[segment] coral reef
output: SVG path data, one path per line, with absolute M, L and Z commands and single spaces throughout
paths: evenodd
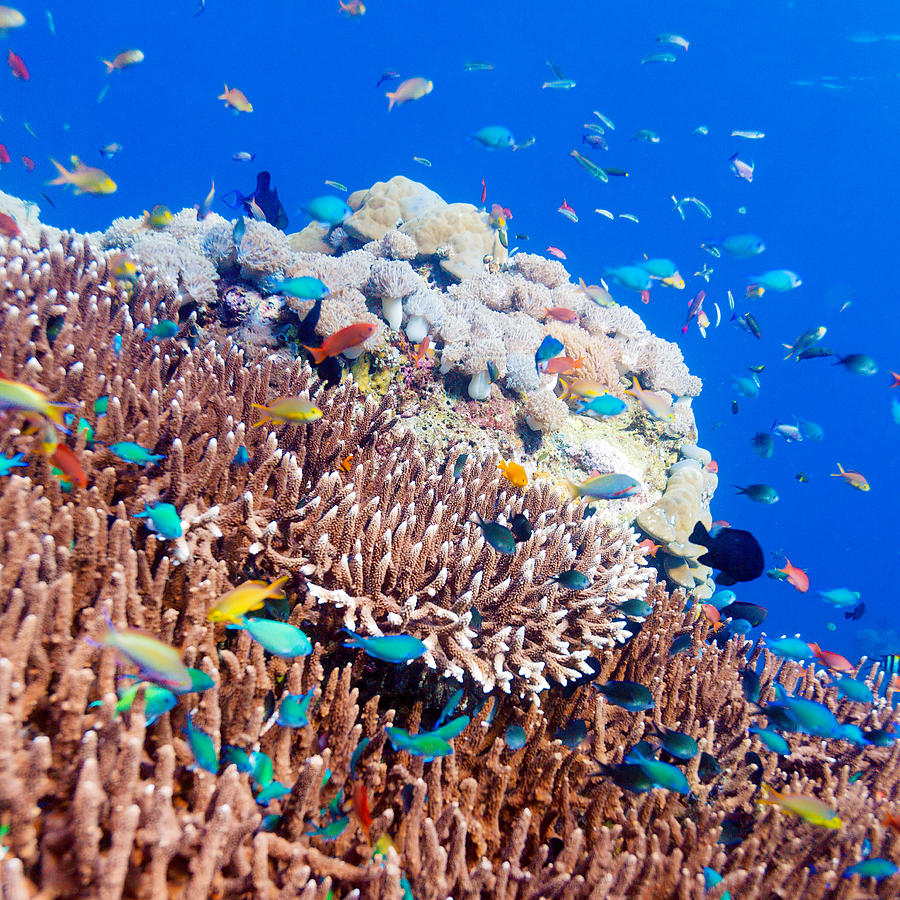
M 155 319 L 186 323 L 196 316 L 167 280 L 142 271 L 128 287 L 111 277 L 111 261 L 85 238 L 42 234 L 34 250 L 1 239 L 0 368 L 58 401 L 73 403 L 95 430 L 70 437 L 88 487 L 61 482 L 16 413 L 7 415 L 0 450 L 27 453 L 28 467 L 0 482 L 0 823 L 6 826 L 0 888 L 8 900 L 44 897 L 163 898 L 401 898 L 558 896 L 690 900 L 731 892 L 744 900 L 783 897 L 836 900 L 897 896 L 899 876 L 880 881 L 841 877 L 869 840 L 873 856 L 896 856 L 900 837 L 879 825 L 885 808 L 900 801 L 899 748 L 790 733 L 790 753 L 779 758 L 747 731 L 760 709 L 743 697 L 741 669 L 759 671 L 762 704 L 773 701 L 776 687 L 824 704 L 843 721 L 868 730 L 897 724 L 890 693 L 870 704 L 843 700 L 823 675 L 735 638 L 719 649 L 677 591 L 669 595 L 640 562 L 633 533 L 592 515 L 543 479 L 515 489 L 497 474 L 495 454 L 449 455 L 438 445 L 421 451 L 406 428 L 404 397 L 364 398 L 350 380 L 328 388 L 302 363 L 265 352 L 254 360 L 230 341 L 194 345 L 183 335 L 148 342 L 141 333 Z M 163 638 L 213 683 L 147 724 L 144 687 L 128 710 L 116 713 L 119 662 L 113 649 L 94 645 L 105 618 Z M 269 654 L 247 635 L 206 620 L 215 599 L 248 576 L 269 579 L 288 574 L 286 619 L 309 632 L 313 653 L 293 661 Z M 683 730 L 722 767 L 711 773 L 697 756 L 682 766 L 691 792 L 622 790 L 609 773 L 634 743 L 662 729 Z M 220 756 L 228 746 L 267 755 L 286 794 L 264 803 L 250 774 L 225 758 L 215 773 L 197 767 L 184 730 L 189 721 L 209 735 Z M 430 761 L 390 747 L 384 727 L 400 724 L 414 734 L 430 729 L 457 685 L 469 723 L 451 740 L 452 754 Z M 341 624 L 371 635 L 406 631 L 423 637 L 429 652 L 410 666 L 393 667 L 341 646 Z M 839 811 L 842 828 L 827 830 L 757 806 L 759 781 L 818 797 Z M 311 423 L 248 426 L 257 405 L 285 395 L 308 397 L 324 414 Z M 507 556 L 494 551 L 469 516 L 505 520 L 525 510 L 534 533 Z M 633 713 L 605 701 L 586 681 L 639 681 L 653 696 L 653 709 Z M 154 499 L 175 504 L 185 533 L 166 541 L 134 515 Z M 286 693 L 313 692 L 306 726 L 278 727 L 269 711 Z M 130 439 L 165 458 L 144 466 L 124 463 L 105 444 Z M 577 564 L 592 580 L 587 589 L 568 590 L 548 578 Z M 372 822 L 358 810 L 332 835 L 310 833 L 335 823 L 364 788 Z M 628 617 L 617 606 L 630 598 L 647 601 L 648 614 Z M 525 731 L 527 743 L 515 750 L 502 737 L 513 723 Z M 706 894 L 704 866 L 722 873 L 721 886 Z M 585 727 L 581 740 L 558 737 L 577 721 Z M 866 675 L 877 690 L 885 679 L 876 665 Z M 673 640 L 686 637 L 690 647 L 673 654 Z

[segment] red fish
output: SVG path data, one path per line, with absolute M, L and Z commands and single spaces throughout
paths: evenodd
M 82 488 L 87 488 L 87 477 L 75 453 L 66 444 L 59 443 L 49 459 L 63 472 L 72 483 Z
M 485 206 L 486 196 L 486 180 L 482 179 L 481 185 L 482 189 L 481 198 L 481 206 Z
M 28 171 L 34 171 L 35 167 L 35 161 L 28 156 L 22 155 L 21 159 L 23 164 Z
M 7 149 L 4 144 L 0 144 L 0 164 L 9 164 L 11 161 L 11 159 Z
M 786 575 L 786 579 L 794 588 L 800 592 L 807 592 L 809 588 L 809 578 L 804 570 L 792 566 L 789 559 L 785 558 L 785 564 L 778 570 Z
M 710 604 L 702 604 L 701 609 L 704 616 L 712 626 L 714 632 L 718 632 L 723 626 L 720 611 L 714 606 Z
M 303 345 L 312 353 L 315 363 L 319 364 L 327 358 L 338 355 L 346 350 L 357 346 L 370 337 L 375 331 L 377 326 L 373 323 L 363 322 L 358 322 L 341 329 L 328 337 L 319 348 L 315 348 Z
M 900 386 L 900 373 L 895 372 L 891 371 L 890 374 L 893 379 L 893 383 L 889 386 L 892 388 Z
M 705 467 L 706 471 L 714 474 L 718 474 L 719 470 L 718 464 L 715 460 L 711 460 Z
M 554 246 L 548 246 L 545 251 L 550 253 L 554 256 L 559 259 L 565 260 L 567 258 L 565 253 L 560 249 Z
M 837 653 L 832 651 L 823 651 L 817 643 L 813 642 L 808 644 L 816 659 L 825 666 L 830 669 L 846 674 L 850 674 L 855 671 L 855 667 L 849 660 Z
M 0 212 L 0 233 L 8 238 L 14 238 L 19 236 L 21 232 L 15 220 L 7 214 Z
M 654 543 L 651 538 L 647 538 L 636 545 L 636 549 L 650 555 L 651 557 L 655 557 L 657 552 L 661 547 L 663 545 Z
M 640 297 L 643 303 L 649 304 L 650 300 L 650 295 L 649 290 L 642 290 L 640 293 Z
M 412 357 L 414 361 L 414 370 L 417 370 L 419 364 L 426 356 L 429 351 L 430 343 L 430 336 L 426 335 L 424 339 L 418 344 Z
M 543 374 L 565 374 L 582 366 L 584 362 L 583 358 L 574 359 L 567 357 L 554 357 L 553 359 L 541 361 L 538 365 L 539 371 Z
M 25 81 L 30 80 L 30 74 L 27 67 L 22 59 L 11 50 L 9 50 L 7 59 L 9 66 L 14 76 L 19 79 Z
M 353 811 L 360 823 L 365 829 L 368 836 L 372 824 L 372 820 L 367 798 L 367 793 L 365 783 L 360 781 L 354 785 L 352 800 L 352 805 Z
M 576 323 L 580 320 L 578 314 L 569 308 L 561 307 L 546 308 L 545 317 L 553 319 L 557 321 L 568 323 Z

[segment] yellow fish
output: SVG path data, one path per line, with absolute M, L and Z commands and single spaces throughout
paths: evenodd
M 254 425 L 254 427 L 260 426 L 270 421 L 274 424 L 312 422 L 322 417 L 323 413 L 310 400 L 300 397 L 284 397 L 275 401 L 269 406 L 257 404 L 250 404 L 254 408 L 260 409 L 268 413 L 265 417 Z
M 239 624 L 242 616 L 248 612 L 263 608 L 266 599 L 284 599 L 286 595 L 282 589 L 289 579 L 287 575 L 281 577 L 270 583 L 259 580 L 246 581 L 224 594 L 209 611 L 207 618 L 209 622 L 226 622 Z
M 643 408 L 655 419 L 674 421 L 674 415 L 671 402 L 666 399 L 662 394 L 643 389 L 637 379 L 633 377 L 632 388 L 624 392 L 635 397 Z
M 510 482 L 516 487 L 523 488 L 527 485 L 528 479 L 525 469 L 519 464 L 513 461 L 508 461 L 501 460 L 497 467 Z
M 150 212 L 144 211 L 144 219 L 142 225 L 155 230 L 161 230 L 170 225 L 174 218 L 170 210 L 165 205 L 155 205 Z
M 811 795 L 780 793 L 766 784 L 762 784 L 766 796 L 756 801 L 761 804 L 778 806 L 784 811 L 792 813 L 815 825 L 822 826 L 831 829 L 837 829 L 842 827 L 842 822 L 835 811 L 822 801 Z
M 62 185 L 69 184 L 74 186 L 76 195 L 86 193 L 97 195 L 104 195 L 114 193 L 117 189 L 116 183 L 104 172 L 99 168 L 85 166 L 78 157 L 73 155 L 71 159 L 73 170 L 67 170 L 58 162 L 51 158 L 52 162 L 59 172 L 59 176 L 48 183 L 52 185 Z
M 56 403 L 49 401 L 45 393 L 22 383 L 5 378 L 0 377 L 0 410 L 9 411 L 20 411 L 26 413 L 36 413 L 51 420 L 60 426 L 64 426 L 63 412 L 71 408 L 68 404 Z
M 598 397 L 608 393 L 608 388 L 604 383 L 591 379 L 581 379 L 571 382 L 559 378 L 559 383 L 564 387 L 564 393 L 560 395 L 560 399 L 566 399 L 571 397 L 588 398 Z
M 253 107 L 242 91 L 236 88 L 229 89 L 226 83 L 223 94 L 217 98 L 225 101 L 226 105 L 231 107 L 238 112 L 245 112 L 249 113 L 253 111 Z

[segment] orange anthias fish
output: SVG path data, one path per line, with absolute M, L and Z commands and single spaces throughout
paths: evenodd
M 340 9 L 349 16 L 354 17 L 365 15 L 365 7 L 361 0 L 351 0 L 347 3 L 344 3 L 343 0 L 339 0 Z
M 430 336 L 426 335 L 424 339 L 416 346 L 414 354 L 412 356 L 414 363 L 414 370 L 417 370 L 420 363 L 426 356 L 429 352 L 430 344 Z
M 219 95 L 217 99 L 224 100 L 226 105 L 231 107 L 237 112 L 245 112 L 249 113 L 253 111 L 253 107 L 242 91 L 236 88 L 229 89 L 226 83 L 223 94 Z
M 895 373 L 897 372 L 890 371 L 890 375 L 892 376 L 893 382 L 889 387 L 892 388 L 900 386 L 900 373 Z
M 433 82 L 427 79 L 420 77 L 415 77 L 402 81 L 393 92 L 386 92 L 385 96 L 389 99 L 389 111 L 395 106 L 409 101 L 419 99 L 430 93 L 433 89 Z
M 842 673 L 849 674 L 855 672 L 855 666 L 848 660 L 836 652 L 828 651 L 823 651 L 817 643 L 813 642 L 808 644 L 816 659 L 828 668 Z
M 346 350 L 356 347 L 372 336 L 377 328 L 376 324 L 367 322 L 357 322 L 339 330 L 327 338 L 319 348 L 315 348 L 304 345 L 305 349 L 310 351 L 316 364 L 323 362 L 327 358 L 338 355 Z
M 515 487 L 523 488 L 527 485 L 528 479 L 525 469 L 519 464 L 513 461 L 506 461 L 502 460 L 496 467 L 503 473 L 504 477 L 512 483 Z
M 702 604 L 700 607 L 706 619 L 712 626 L 714 632 L 718 632 L 723 626 L 720 611 L 714 606 L 710 604 Z
M 9 66 L 14 76 L 18 79 L 25 81 L 30 80 L 30 74 L 27 67 L 22 59 L 9 49 L 7 60 Z
M 545 309 L 545 318 L 549 318 L 566 323 L 576 323 L 580 320 L 577 313 L 569 308 L 561 307 L 554 307 Z
M 789 559 L 785 558 L 785 563 L 780 569 L 776 570 L 785 574 L 787 580 L 794 588 L 800 592 L 807 592 L 809 588 L 809 578 L 804 570 L 792 566 Z
M 546 248 L 546 252 L 550 253 L 557 258 L 563 260 L 567 259 L 566 254 L 560 249 L 556 247 L 551 245 Z
M 359 781 L 354 786 L 352 800 L 352 805 L 353 811 L 360 823 L 364 828 L 368 837 L 372 824 L 372 820 L 367 797 L 367 791 L 364 782 Z
M 48 183 L 52 185 L 74 185 L 76 195 L 87 193 L 97 195 L 113 194 L 116 190 L 118 185 L 100 168 L 85 166 L 77 156 L 72 156 L 71 161 L 73 166 L 73 170 L 67 170 L 59 163 L 51 158 L 52 162 L 59 172 L 59 176 Z
M 900 834 L 900 816 L 898 816 L 889 811 L 886 811 L 881 822 L 883 826 L 892 828 L 896 833 Z
M 87 488 L 87 477 L 74 451 L 66 445 L 59 443 L 50 457 L 51 461 L 61 470 L 72 483 L 82 488 Z
M 350 472 L 352 468 L 353 456 L 352 454 L 347 456 L 340 461 L 338 466 L 340 470 L 346 472 Z
M 866 492 L 870 490 L 870 486 L 866 479 L 861 473 L 854 471 L 844 470 L 840 463 L 837 463 L 839 473 L 830 473 L 832 477 L 840 477 L 844 478 L 845 482 L 851 486 L 861 491 Z
M 106 60 L 101 60 L 107 68 L 107 74 L 111 74 L 114 71 L 123 69 L 141 62 L 145 59 L 144 54 L 140 49 L 133 49 L 120 52 L 112 61 Z
M 651 557 L 655 557 L 658 550 L 661 549 L 662 544 L 656 544 L 649 538 L 647 538 L 636 545 L 636 549 L 650 555 Z
M 543 360 L 538 366 L 540 372 L 544 374 L 565 374 L 582 366 L 584 362 L 583 358 L 574 359 L 567 357 L 555 357 L 549 360 Z
M 21 232 L 16 222 L 12 217 L 5 213 L 0 213 L 0 233 L 8 238 L 14 238 L 19 236 Z

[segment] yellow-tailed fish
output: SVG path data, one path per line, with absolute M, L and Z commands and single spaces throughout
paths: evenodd
M 118 629 L 108 621 L 106 630 L 97 643 L 115 648 L 140 668 L 143 677 L 172 690 L 187 690 L 193 685 L 189 670 L 184 664 L 178 651 L 169 645 L 145 633 L 131 629 Z
M 311 422 L 321 418 L 323 414 L 310 400 L 300 397 L 285 397 L 277 400 L 268 406 L 257 404 L 250 404 L 254 408 L 262 410 L 266 413 L 265 417 L 258 422 L 254 423 L 254 427 L 262 425 L 270 421 L 274 424 Z
M 59 172 L 59 176 L 48 183 L 52 185 L 73 185 L 76 194 L 84 194 L 105 195 L 115 193 L 117 186 L 110 176 L 98 168 L 85 166 L 77 156 L 71 156 L 71 162 L 73 166 L 72 170 L 68 170 L 55 160 L 51 158 L 53 164 Z
M 245 613 L 263 608 L 267 599 L 284 599 L 286 595 L 282 589 L 289 580 L 289 576 L 283 576 L 270 583 L 259 580 L 252 580 L 244 582 L 220 597 L 207 616 L 208 621 L 240 623 L 240 619 Z
M 756 801 L 761 804 L 777 806 L 784 811 L 792 813 L 815 825 L 822 826 L 831 829 L 837 829 L 842 826 L 842 822 L 837 813 L 822 801 L 812 795 L 782 793 L 772 788 L 766 784 L 761 785 L 766 795 Z
M 643 389 L 637 379 L 633 378 L 632 388 L 624 392 L 635 397 L 643 408 L 657 419 L 671 421 L 675 420 L 671 402 L 662 394 Z
M 20 382 L 0 377 L 0 410 L 13 410 L 28 413 L 36 413 L 49 419 L 61 426 L 64 426 L 63 413 L 71 408 L 68 404 L 50 402 L 45 393 Z

